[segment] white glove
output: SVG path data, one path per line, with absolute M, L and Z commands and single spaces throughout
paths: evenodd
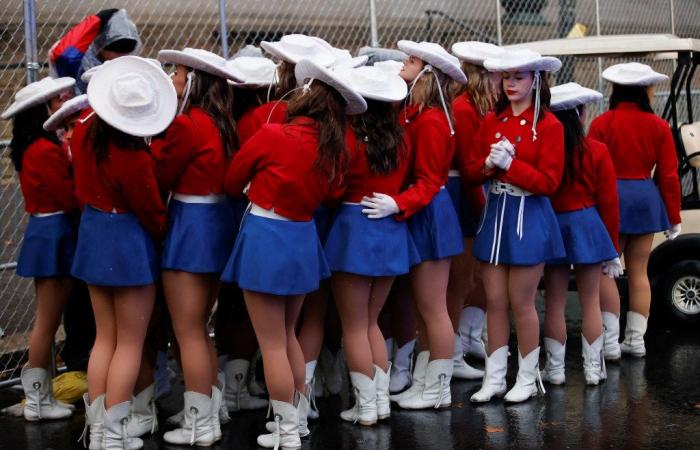
M 681 232 L 681 225 L 680 223 L 678 224 L 672 225 L 670 229 L 664 231 L 665 237 L 666 235 L 667 240 L 672 240 L 676 238 Z
M 365 207 L 361 212 L 365 214 L 371 219 L 379 219 L 384 218 L 399 212 L 399 208 L 395 200 L 391 196 L 380 193 L 373 193 L 373 198 L 365 197 L 364 196 L 360 204 Z
M 603 273 L 612 279 L 617 278 L 623 275 L 623 270 L 619 256 L 611 260 L 603 262 L 602 269 Z
M 491 151 L 488 158 L 493 165 L 503 170 L 508 170 L 512 162 L 513 158 L 509 151 L 502 147 L 496 144 L 492 146 Z
M 503 138 L 496 144 L 492 145 L 492 149 L 495 146 L 507 151 L 510 155 L 510 156 L 514 157 L 515 155 L 515 148 L 511 142 L 505 137 L 501 137 Z

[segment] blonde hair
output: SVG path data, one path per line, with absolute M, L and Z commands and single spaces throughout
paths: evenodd
M 467 84 L 461 84 L 454 81 L 450 87 L 451 98 L 456 98 L 465 93 L 469 94 L 471 100 L 480 116 L 483 116 L 490 111 L 494 110 L 498 96 L 497 91 L 492 84 L 487 70 L 481 66 L 470 63 L 464 60 L 461 67 L 463 71 L 467 76 L 468 80 Z
M 440 70 L 432 66 L 432 73 L 427 71 L 422 74 L 420 78 L 416 81 L 412 89 L 408 103 L 419 107 L 420 112 L 426 107 L 436 107 L 442 109 L 442 105 L 440 97 L 440 90 L 442 90 L 444 96 L 449 100 L 448 93 L 449 78 Z M 450 122 L 453 122 L 451 102 L 447 101 L 445 103 Z

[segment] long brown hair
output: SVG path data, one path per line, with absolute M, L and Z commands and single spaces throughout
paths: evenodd
M 334 89 L 321 81 L 314 81 L 305 93 L 293 96 L 288 103 L 288 123 L 299 117 L 308 117 L 315 120 L 319 135 L 318 142 L 318 152 L 317 167 L 325 173 L 331 181 L 339 177 L 342 181 L 347 170 L 347 152 L 345 140 L 346 123 L 344 110 L 345 102 L 341 95 Z
M 208 113 L 214 121 L 219 131 L 223 144 L 226 156 L 230 158 L 239 147 L 236 128 L 236 124 L 231 113 L 231 109 L 233 104 L 233 92 L 231 87 L 225 79 L 210 74 L 199 70 L 194 70 L 194 77 L 188 99 L 183 111 L 187 111 L 192 107 L 199 107 Z
M 99 117 L 95 114 L 87 134 L 87 139 L 92 145 L 92 150 L 98 163 L 107 160 L 109 156 L 109 144 L 112 143 L 122 150 L 133 151 L 138 151 L 142 150 L 150 153 L 150 150 L 144 138 L 127 134 L 113 127 Z
M 266 102 L 266 98 L 268 87 L 258 88 L 243 88 L 233 87 L 233 98 L 232 111 L 234 120 L 239 121 L 248 110 L 261 105 Z
M 538 118 L 538 122 L 543 119 L 545 111 L 549 111 L 551 96 L 548 79 L 548 76 L 546 72 L 540 72 L 541 79 L 540 88 L 540 110 L 541 112 Z M 497 114 L 501 113 L 510 105 L 510 101 L 507 97 L 506 93 L 501 89 L 495 110 Z M 536 99 L 536 92 L 534 90 L 531 92 L 533 107 Z M 533 71 L 533 84 L 535 75 Z
M 277 83 L 275 87 L 275 99 L 279 100 L 283 96 L 297 87 L 297 84 L 295 74 L 295 64 L 283 60 L 277 68 Z
M 467 76 L 468 80 L 467 84 L 462 84 L 455 81 L 450 84 L 452 98 L 455 98 L 465 93 L 469 95 L 479 115 L 483 116 L 490 111 L 494 110 L 498 96 L 490 80 L 489 73 L 484 67 L 473 64 L 463 60 L 461 67 L 463 71 Z
M 408 100 L 410 104 L 417 105 L 420 111 L 427 107 L 434 107 L 442 109 L 440 93 L 441 89 L 445 100 L 446 113 L 449 117 L 449 120 L 454 123 L 451 104 L 448 94 L 449 78 L 440 70 L 432 65 L 432 72 L 424 72 L 422 76 L 415 82 Z
M 349 120 L 352 128 L 358 139 L 358 146 L 363 138 L 367 137 L 366 146 L 366 153 L 370 169 L 375 174 L 387 174 L 397 169 L 401 160 L 406 155 L 406 148 L 404 144 L 404 128 L 398 124 L 397 113 L 392 103 L 367 99 L 367 111 L 361 115 L 350 116 Z
M 52 142 L 57 145 L 61 144 L 55 132 L 51 132 L 43 130 L 43 123 L 48 119 L 49 115 L 48 108 L 46 103 L 42 103 L 19 113 L 13 118 L 12 139 L 9 145 L 11 150 L 10 156 L 16 170 L 21 172 L 24 152 L 35 140 L 42 137 Z

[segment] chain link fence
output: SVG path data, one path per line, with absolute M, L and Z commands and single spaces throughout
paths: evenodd
M 28 80 L 29 62 L 39 63 L 32 75 L 39 78 L 48 75 L 47 58 L 49 48 L 72 26 L 87 16 L 105 8 L 125 8 L 138 27 L 144 46 L 142 56 L 154 57 L 161 48 L 197 47 L 211 50 L 227 57 L 245 44 L 256 44 L 265 39 L 277 39 L 287 33 L 305 33 L 323 37 L 335 46 L 350 49 L 354 54 L 361 46 L 372 45 L 394 47 L 398 39 L 428 40 L 440 43 L 447 47 L 459 40 L 480 40 L 504 45 L 529 41 L 565 37 L 573 30 L 589 35 L 671 33 L 686 37 L 697 37 L 700 20 L 700 3 L 692 0 L 190 0 L 130 0 L 112 1 L 64 0 L 58 1 L 4 0 L 0 9 L 0 108 L 5 109 L 14 94 Z M 0 383 L 15 379 L 19 368 L 26 359 L 26 348 L 33 318 L 33 288 L 30 280 L 21 279 L 13 273 L 26 219 L 16 174 L 7 156 L 7 141 L 10 137 L 10 123 L 0 123 L 0 308 Z M 610 59 L 568 60 L 555 80 L 560 83 L 574 79 L 583 85 L 604 90 L 609 89 L 599 78 L 600 69 L 618 61 Z M 674 62 L 652 62 L 656 69 L 671 75 Z M 658 108 L 664 100 L 667 84 L 659 86 Z M 35 48 L 38 61 L 30 61 Z M 32 23 L 36 24 L 36 34 L 30 33 Z

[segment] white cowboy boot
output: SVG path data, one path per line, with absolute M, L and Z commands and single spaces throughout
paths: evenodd
M 507 389 L 506 380 L 508 357 L 508 347 L 503 345 L 486 358 L 486 370 L 482 385 L 479 391 L 473 394 L 470 398 L 471 402 L 479 403 L 488 402 L 494 397 L 500 397 L 504 395 Z
M 395 347 L 392 363 L 392 367 L 390 379 L 389 391 L 392 393 L 400 392 L 406 389 L 411 383 L 411 373 L 412 357 L 416 342 L 414 338 L 400 347 Z
M 424 388 L 421 393 L 412 396 L 398 402 L 400 407 L 406 409 L 420 409 L 449 407 L 451 403 L 450 381 L 452 376 L 453 363 L 451 359 L 440 359 L 431 361 L 427 365 Z
M 299 436 L 302 438 L 309 436 L 311 434 L 308 425 L 308 412 L 310 409 L 311 402 L 309 394 L 313 391 L 307 386 L 304 393 L 296 391 L 295 396 L 296 401 L 297 415 L 299 422 Z M 271 433 L 275 432 L 277 425 L 273 420 L 266 423 L 266 430 Z
M 425 381 L 426 372 L 430 355 L 429 351 L 422 351 L 417 356 L 415 364 L 410 388 L 398 394 L 390 395 L 390 400 L 394 402 L 399 402 L 412 396 L 420 394 L 423 390 Z
M 598 385 L 600 381 L 607 378 L 603 353 L 604 336 L 602 333 L 592 344 L 588 344 L 586 339 L 582 334 L 582 349 L 584 376 L 588 385 Z
M 459 335 L 455 334 L 453 355 L 452 359 L 453 363 L 453 377 L 456 379 L 477 380 L 483 378 L 484 372 L 469 365 L 464 359 L 464 353 L 462 347 L 462 341 Z
M 611 361 L 619 360 L 621 356 L 621 350 L 619 340 L 619 317 L 610 312 L 603 311 L 602 316 L 604 328 L 604 356 L 606 360 Z
M 358 372 L 350 372 L 350 378 L 353 388 L 355 399 L 355 403 L 353 407 L 340 413 L 341 419 L 348 422 L 359 423 L 366 426 L 376 425 L 377 421 L 377 397 L 376 386 L 373 378 L 370 378 L 363 374 Z
M 376 392 L 377 414 L 378 420 L 384 420 L 389 418 L 391 409 L 390 407 L 389 390 L 391 366 L 391 362 L 388 362 L 388 369 L 385 373 L 379 366 L 374 365 L 374 380 L 376 388 Z
M 226 406 L 229 412 L 260 409 L 264 408 L 268 406 L 268 401 L 251 395 L 248 389 L 249 384 L 247 380 L 250 363 L 244 359 L 234 359 L 226 363 L 224 367 L 225 383 L 224 397 Z
M 647 327 L 647 318 L 637 312 L 629 311 L 627 313 L 627 322 L 625 332 L 625 337 L 623 341 L 620 345 L 621 352 L 627 354 L 637 357 L 644 357 L 646 353 L 644 337 Z
M 85 423 L 83 431 L 79 439 L 83 444 L 84 447 L 90 450 L 102 450 L 103 440 L 104 404 L 105 394 L 99 396 L 90 404 L 89 397 L 85 392 L 83 399 L 85 406 Z M 88 434 L 89 436 L 89 447 L 87 444 Z
M 554 385 L 560 385 L 565 383 L 565 362 L 566 344 L 561 343 L 555 339 L 545 337 L 544 341 L 546 353 L 546 363 L 541 375 L 543 381 L 547 382 Z
M 132 399 L 129 422 L 127 428 L 128 435 L 134 437 L 139 437 L 148 433 L 152 434 L 156 432 L 158 427 L 157 412 L 155 402 L 155 384 L 151 384 L 134 397 Z
M 107 450 L 140 450 L 143 446 L 143 442 L 140 438 L 134 437 L 129 437 L 127 431 L 131 407 L 131 401 L 126 401 L 113 406 L 104 412 L 102 449 Z
M 462 343 L 462 349 L 464 353 L 480 359 L 486 359 L 487 355 L 485 345 L 482 339 L 482 335 L 485 322 L 485 313 L 481 308 L 469 306 L 463 309 L 460 316 L 459 333 Z
M 216 441 L 220 440 L 222 436 L 221 428 L 221 424 L 229 423 L 230 419 L 226 405 L 223 399 L 223 390 L 225 390 L 225 385 L 222 381 L 223 373 L 220 372 L 221 377 L 217 376 L 217 385 L 212 385 L 212 413 L 213 427 Z
M 504 396 L 504 401 L 514 403 L 522 402 L 530 398 L 535 396 L 540 392 L 545 393 L 539 372 L 539 359 L 540 347 L 537 347 L 524 357 L 519 353 L 519 364 L 516 382 L 512 389 Z
M 310 404 L 309 409 L 307 416 L 307 420 L 315 420 L 319 418 L 319 412 L 316 405 L 315 400 L 314 392 L 315 384 L 315 379 L 314 375 L 317 365 L 317 360 L 313 360 L 305 363 L 305 379 L 306 391 L 308 394 Z
M 53 396 L 52 381 L 47 370 L 40 368 L 32 368 L 24 367 L 21 372 L 21 382 L 24 392 L 26 400 L 23 411 L 24 418 L 28 421 L 34 421 L 52 419 L 63 419 L 72 416 L 72 410 L 68 407 L 58 403 Z
M 215 413 L 212 398 L 204 394 L 187 390 L 184 394 L 184 402 L 185 422 L 183 427 L 167 432 L 163 435 L 164 442 L 177 445 L 204 446 L 212 446 L 216 441 L 217 432 L 214 427 L 218 424 L 218 420 L 213 417 Z M 218 418 L 218 407 L 216 413 Z
M 292 404 L 275 400 L 270 401 L 274 416 L 274 431 L 270 434 L 266 434 L 258 436 L 257 441 L 258 445 L 264 448 L 271 448 L 287 450 L 288 449 L 296 449 L 301 448 L 301 441 L 299 433 L 299 423 L 297 407 Z

